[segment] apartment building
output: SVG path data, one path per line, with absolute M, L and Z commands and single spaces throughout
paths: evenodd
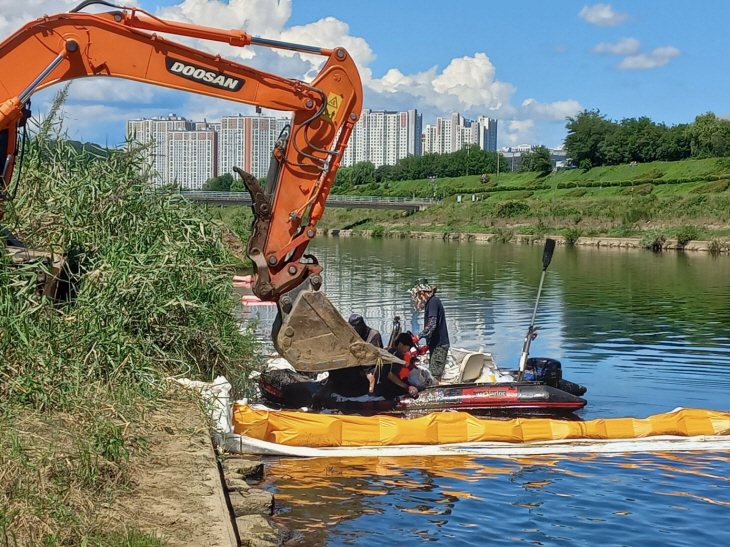
M 191 190 L 200 190 L 205 182 L 209 179 L 217 176 L 218 156 L 218 132 L 212 129 L 200 129 L 189 131 L 170 131 L 167 135 L 167 171 L 168 175 L 167 184 L 177 184 L 183 188 Z
M 194 130 L 195 124 L 172 113 L 167 116 L 148 119 L 136 119 L 127 121 L 127 136 L 140 144 L 147 146 L 144 152 L 145 157 L 151 169 L 153 179 L 157 185 L 168 184 L 170 179 L 168 169 L 169 164 L 168 151 L 168 137 L 170 132 L 177 131 L 187 131 Z
M 350 166 L 363 161 L 370 161 L 377 167 L 384 165 L 394 165 L 397 161 L 410 155 L 420 156 L 422 152 L 422 122 L 421 115 L 416 110 L 400 111 L 387 111 L 383 110 L 373 111 L 365 109 L 353 130 L 341 164 L 345 166 Z
M 435 125 L 426 125 L 424 132 L 424 148 L 423 153 L 437 153 L 442 154 L 451 153 L 459 150 L 468 144 L 475 144 L 484 150 L 496 151 L 497 137 L 497 120 L 481 116 L 476 121 L 467 119 L 458 113 L 452 113 L 450 117 L 438 117 Z
M 227 173 L 233 174 L 233 167 L 237 166 L 259 178 L 267 176 L 272 151 L 278 138 L 286 126 L 290 124 L 290 119 L 262 116 L 225 116 L 218 122 L 193 122 L 172 114 L 160 118 L 128 120 L 127 132 L 130 137 L 151 147 L 145 152 L 157 184 L 179 184 L 182 188 L 198 189 L 210 178 Z M 449 117 L 438 117 L 435 124 L 422 128 L 422 116 L 417 110 L 397 111 L 371 110 L 365 109 L 355 126 L 341 162 L 342 166 L 351 166 L 358 162 L 369 161 L 377 167 L 384 165 L 395 165 L 397 161 L 408 156 L 419 156 L 425 153 L 450 153 L 460 149 L 467 144 L 477 144 L 485 150 L 496 150 L 497 121 L 481 116 L 475 121 L 469 120 L 455 112 Z
M 233 173 L 233 167 L 237 166 L 258 178 L 266 177 L 268 170 L 272 151 L 278 138 L 282 131 L 290 122 L 290 118 L 280 118 L 260 116 L 224 116 L 220 122 L 218 174 Z

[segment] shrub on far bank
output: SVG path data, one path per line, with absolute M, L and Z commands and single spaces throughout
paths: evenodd
M 722 252 L 730 250 L 730 244 L 721 241 L 713 237 L 708 243 L 708 252 L 712 255 L 717 255 Z
M 661 251 L 666 240 L 664 234 L 657 230 L 653 230 L 645 233 L 642 237 L 639 244 L 644 248 L 656 252 Z
M 502 202 L 497 205 L 496 214 L 497 217 L 506 218 L 513 218 L 529 214 L 530 208 L 527 203 L 516 201 L 505 201 L 507 202 Z
M 689 242 L 693 240 L 697 240 L 701 238 L 701 230 L 697 226 L 691 225 L 686 225 L 677 229 L 676 234 L 678 245 L 682 247 L 686 246 Z
M 565 239 L 566 244 L 572 247 L 583 234 L 583 230 L 578 228 L 565 228 L 561 230 L 561 232 Z
M 719 193 L 723 192 L 727 189 L 730 184 L 730 180 L 716 180 L 718 181 L 711 182 L 695 188 L 690 191 L 691 194 L 702 194 Z

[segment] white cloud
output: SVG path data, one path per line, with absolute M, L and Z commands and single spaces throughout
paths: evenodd
M 645 70 L 667 65 L 672 57 L 680 55 L 680 50 L 672 46 L 667 46 L 654 49 L 651 53 L 628 56 L 619 64 L 618 68 L 622 70 Z
M 648 53 L 639 53 L 640 47 L 640 43 L 638 39 L 632 38 L 624 38 L 615 44 L 604 42 L 600 43 L 595 46 L 592 51 L 595 54 L 611 54 L 625 56 L 618 66 L 619 70 L 644 70 L 666 65 L 672 57 L 678 56 L 680 52 L 677 48 L 670 46 L 659 47 Z
M 638 53 L 640 46 L 640 40 L 633 38 L 623 38 L 618 43 L 614 44 L 606 42 L 601 42 L 593 48 L 592 52 L 596 54 L 632 55 L 634 55 Z
M 307 24 L 287 27 L 292 14 L 292 0 L 181 0 L 175 4 L 157 9 L 155 15 L 167 19 L 217 28 L 241 29 L 255 36 L 328 48 L 344 46 L 358 66 L 364 87 L 366 109 L 401 109 L 416 108 L 424 114 L 424 123 L 433 123 L 436 116 L 447 116 L 455 110 L 472 119 L 481 114 L 504 120 L 515 120 L 515 135 L 525 135 L 537 120 L 561 120 L 582 110 L 582 106 L 572 98 L 543 104 L 533 97 L 520 104 L 513 104 L 516 86 L 497 78 L 497 69 L 484 51 L 452 59 L 444 68 L 434 66 L 425 71 L 410 73 L 397 67 L 390 68 L 380 77 L 374 77 L 370 67 L 376 56 L 365 38 L 352 35 L 348 23 L 327 16 Z M 252 108 L 241 104 L 115 79 L 96 79 L 74 83 L 69 98 L 72 113 L 79 111 L 73 103 L 83 102 L 86 111 L 100 114 L 99 123 L 143 116 L 157 104 L 161 108 L 154 114 L 159 115 L 174 111 L 191 119 L 219 119 L 221 115 L 250 112 Z M 244 65 L 294 79 L 309 80 L 316 74 L 324 61 L 323 57 L 253 46 L 241 48 L 222 43 L 170 36 L 172 40 L 240 62 Z M 0 26 L 15 16 L 19 25 L 43 13 L 69 9 L 81 0 L 28 0 L 24 2 L 0 0 L 0 7 L 8 6 L 0 17 Z M 86 132 L 91 129 L 92 116 L 78 116 L 69 121 Z M 124 102 L 128 103 L 127 115 L 122 115 Z
M 27 0 L 23 1 L 11 0 L 0 0 L 0 35 L 3 39 L 17 31 L 21 27 L 30 22 L 46 14 L 53 14 L 65 11 L 74 7 L 80 3 L 76 0 Z
M 436 93 L 452 95 L 457 98 L 467 110 L 477 106 L 491 110 L 497 110 L 509 102 L 510 97 L 515 90 L 511 84 L 497 81 L 495 77 L 496 72 L 495 68 L 485 53 L 477 53 L 472 57 L 464 57 L 455 59 L 432 81 L 433 89 Z
M 157 15 L 164 18 L 199 25 L 217 28 L 240 29 L 260 37 L 273 38 L 280 33 L 284 26 L 291 16 L 291 0 L 229 0 L 225 2 L 218 0 L 184 0 L 179 3 L 168 7 L 164 7 L 157 10 Z
M 420 110 L 434 110 L 444 115 L 457 111 L 468 116 L 486 115 L 503 119 L 521 116 L 544 120 L 561 120 L 582 110 L 582 106 L 576 100 L 559 101 L 552 103 L 540 103 L 533 99 L 526 100 L 521 106 L 517 107 L 511 104 L 511 98 L 516 90 L 512 84 L 496 80 L 496 70 L 485 53 L 478 53 L 473 57 L 464 57 L 455 59 L 441 72 L 435 67 L 423 72 L 407 75 L 396 69 L 390 69 L 381 79 L 373 79 L 368 86 L 376 92 L 388 94 L 389 100 L 393 100 L 393 94 L 409 95 L 420 104 Z
M 591 24 L 599 26 L 615 26 L 624 23 L 629 17 L 627 13 L 614 11 L 610 4 L 597 4 L 591 7 L 586 6 L 579 12 L 578 16 Z
M 288 28 L 285 26 L 291 14 L 291 0 L 245 0 L 230 0 L 227 5 L 218 0 L 183 0 L 180 4 L 158 10 L 158 16 L 217 27 L 220 20 L 228 21 L 229 25 L 266 38 L 323 47 L 343 46 L 349 51 L 358 66 L 365 90 L 367 108 L 417 108 L 426 115 L 447 115 L 456 110 L 467 116 L 487 115 L 508 120 L 524 111 L 537 119 L 563 119 L 580 111 L 582 107 L 574 100 L 545 104 L 532 100 L 528 105 L 517 107 L 511 104 L 511 99 L 516 90 L 513 85 L 496 79 L 496 70 L 488 56 L 482 52 L 454 59 L 441 71 L 435 66 L 425 71 L 408 74 L 397 68 L 391 68 L 380 78 L 373 77 L 370 67 L 376 56 L 364 38 L 351 36 L 349 25 L 332 17 L 326 17 L 315 22 Z M 323 59 L 316 56 L 296 54 L 289 51 L 272 51 L 265 48 L 253 48 L 242 50 L 223 45 L 207 45 L 208 49 L 234 58 L 245 59 L 248 65 L 298 79 L 311 80 L 321 66 Z M 223 108 L 231 108 L 228 104 L 195 97 L 190 99 L 191 110 L 213 120 Z M 280 57 L 288 57 L 289 61 L 283 62 Z
M 363 38 L 350 36 L 349 31 L 349 25 L 332 17 L 327 17 L 311 24 L 296 26 L 281 31 L 279 38 L 284 41 L 327 48 L 338 47 L 344 47 L 352 57 L 359 69 L 361 78 L 366 84 L 370 79 L 370 70 L 367 66 L 376 58 L 369 45 Z M 314 61 L 318 69 L 323 57 L 314 58 L 306 56 Z M 289 53 L 283 50 L 282 54 Z
M 534 142 L 535 135 L 534 131 L 535 125 L 532 120 L 511 120 L 508 125 L 508 130 L 506 136 L 503 136 L 502 141 L 506 143 L 507 146 L 513 145 L 517 145 L 521 143 L 530 143 Z
M 558 101 L 550 103 L 540 103 L 531 98 L 524 101 L 519 109 L 519 116 L 527 118 L 544 120 L 563 121 L 570 116 L 574 116 L 583 110 L 582 106 L 578 101 L 571 99 L 563 101 Z
M 74 80 L 69 90 L 69 99 L 88 101 L 100 101 L 106 103 L 115 103 L 128 102 L 147 104 L 153 102 L 156 90 L 149 84 L 117 78 L 103 77 L 93 77 Z

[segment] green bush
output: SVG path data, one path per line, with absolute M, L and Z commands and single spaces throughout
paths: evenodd
M 587 192 L 588 191 L 584 188 L 574 188 L 562 195 L 565 197 L 580 197 L 584 196 Z
M 647 220 L 651 219 L 650 207 L 646 204 L 638 203 L 630 205 L 626 210 L 622 218 L 624 223 L 632 225 L 641 220 Z
M 658 179 L 663 176 L 663 172 L 655 168 L 634 177 L 634 179 L 640 180 L 649 179 Z
M 561 230 L 561 233 L 564 237 L 567 245 L 573 246 L 577 241 L 583 234 L 582 230 L 578 228 L 565 228 Z
M 712 255 L 716 255 L 722 252 L 730 251 L 730 243 L 721 241 L 713 237 L 708 244 L 708 250 Z
M 666 240 L 666 237 L 661 232 L 656 230 L 651 231 L 647 232 L 641 237 L 640 244 L 643 248 L 657 252 L 661 251 Z
M 495 228 L 495 238 L 497 242 L 502 243 L 509 243 L 514 237 L 514 232 L 512 229 L 504 228 Z
M 701 230 L 697 227 L 693 225 L 686 225 L 677 229 L 676 234 L 677 241 L 679 246 L 682 247 L 686 246 L 689 242 L 693 240 L 697 240 L 701 238 Z
M 231 287 L 233 257 L 221 241 L 229 230 L 209 217 L 202 208 L 169 191 L 158 191 L 140 174 L 141 160 L 137 148 L 110 151 L 108 157 L 100 158 L 77 152 L 68 142 L 53 134 L 49 125 L 29 142 L 21 191 L 6 217 L 9 224 L 17 227 L 17 235 L 30 248 L 75 255 L 77 266 L 70 278 L 77 291 L 75 302 L 52 303 L 35 294 L 36 267 L 14 268 L 6 257 L 0 259 L 0 362 L 10 366 L 0 367 L 0 399 L 41 409 L 49 407 L 62 408 L 84 400 L 88 391 L 99 385 L 121 385 L 150 390 L 162 376 L 182 374 L 208 380 L 225 373 L 240 393 L 248 388 L 247 372 L 255 362 L 257 345 L 252 335 L 241 333 Z
M 371 237 L 377 238 L 381 238 L 384 236 L 385 232 L 385 228 L 383 225 L 377 224 L 371 231 Z
M 506 201 L 498 204 L 496 212 L 496 217 L 507 218 L 513 218 L 529 214 L 531 208 L 526 203 L 517 201 Z
M 730 180 L 725 179 L 723 180 L 719 180 L 705 184 L 691 190 L 690 193 L 695 194 L 702 194 L 719 193 L 723 192 L 727 189 L 730 184 Z

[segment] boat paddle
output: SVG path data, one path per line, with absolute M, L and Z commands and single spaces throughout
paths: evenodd
M 551 261 L 555 246 L 555 240 L 548 238 L 546 240 L 542 259 L 543 267 L 535 305 L 532 316 L 531 322 L 525 339 L 519 364 L 518 382 L 523 380 L 526 363 L 528 358 L 531 341 L 535 338 L 536 330 L 534 325 L 537 311 L 545 276 L 546 271 Z

